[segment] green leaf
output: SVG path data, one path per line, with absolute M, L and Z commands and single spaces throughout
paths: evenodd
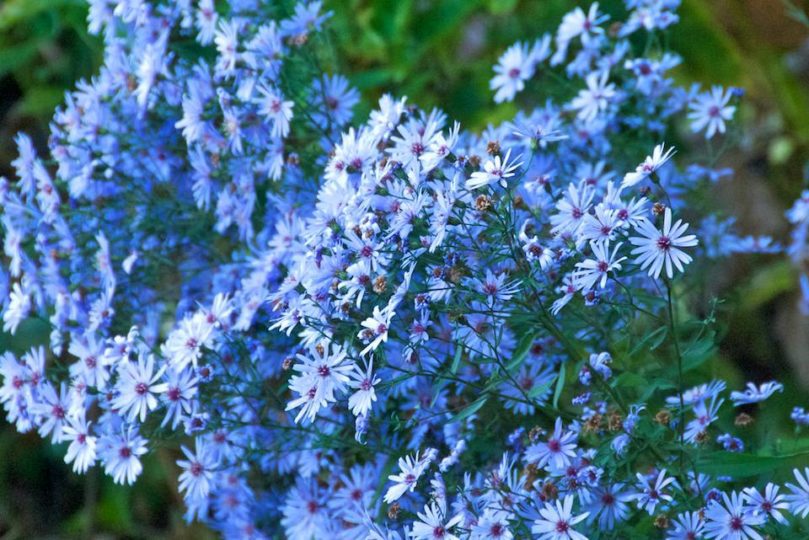
M 799 453 L 777 456 L 762 456 L 742 453 L 722 452 L 714 452 L 702 457 L 697 463 L 697 470 L 703 473 L 720 476 L 749 477 L 782 469 L 786 470 L 806 463 L 809 458 L 809 452 Z
M 705 336 L 689 346 L 682 352 L 683 362 L 683 371 L 686 372 L 697 368 L 703 364 L 714 355 L 716 347 L 715 331 L 707 331 Z
M 537 397 L 542 395 L 549 390 L 554 383 L 553 378 L 541 385 L 537 385 L 531 388 L 527 395 L 531 399 L 536 399 Z
M 463 353 L 464 348 L 461 344 L 457 344 L 456 349 L 451 366 L 450 371 L 453 375 L 457 373 L 459 368 Z
M 642 351 L 651 351 L 657 349 L 665 340 L 668 333 L 668 326 L 662 326 L 643 337 L 632 349 L 629 353 L 630 358 Z
M 526 357 L 532 346 L 536 335 L 532 332 L 529 332 L 521 338 L 516 347 L 512 356 L 512 360 L 506 366 L 508 372 L 518 369 Z
M 553 398 L 553 407 L 558 409 L 558 404 L 562 391 L 564 387 L 566 375 L 566 370 L 567 362 L 561 364 L 559 375 L 557 380 Z
M 481 409 L 488 399 L 488 395 L 483 395 L 475 401 L 463 409 L 455 415 L 450 419 L 450 423 L 458 422 L 462 421 L 470 416 L 474 414 Z

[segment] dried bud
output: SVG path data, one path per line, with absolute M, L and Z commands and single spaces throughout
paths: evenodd
M 695 440 L 696 443 L 702 445 L 700 444 L 704 444 L 709 441 L 709 436 L 707 432 L 708 431 L 701 431 L 696 435 Z
M 395 502 L 389 507 L 388 512 L 388 518 L 392 520 L 397 520 L 400 510 L 400 506 L 398 502 Z
M 583 424 L 583 430 L 586 432 L 597 432 L 600 428 L 602 417 L 600 414 L 594 414 Z
M 613 411 L 608 418 L 608 431 L 617 431 L 623 428 L 623 419 L 621 415 L 617 411 Z
M 670 422 L 672 417 L 671 412 L 666 409 L 661 409 L 654 417 L 655 421 L 664 426 L 667 426 Z
M 654 523 L 655 527 L 659 528 L 660 529 L 667 529 L 669 526 L 669 520 L 667 516 L 663 514 L 659 515 L 655 518 Z
M 386 290 L 387 286 L 387 280 L 385 276 L 380 276 L 375 279 L 373 286 L 373 290 L 378 294 L 382 294 Z
M 477 197 L 475 201 L 475 205 L 476 209 L 480 212 L 484 212 L 491 208 L 492 202 L 491 198 L 484 194 L 482 194 Z
M 551 482 L 546 482 L 548 483 L 543 484 L 541 492 L 543 500 L 555 500 L 558 496 L 558 489 L 556 485 Z
M 293 360 L 291 357 L 287 357 L 283 360 L 282 365 L 282 370 L 287 371 L 292 368 Z
M 447 278 L 451 283 L 456 284 L 460 283 L 465 273 L 464 269 L 457 265 L 450 268 L 447 275 Z
M 468 162 L 470 166 L 474 169 L 478 169 L 480 165 L 481 160 L 479 156 L 474 155 L 469 157 Z
M 657 202 L 653 205 L 652 211 L 654 215 L 662 215 L 665 211 L 666 207 L 663 203 Z
M 529 439 L 531 442 L 535 442 L 538 438 L 544 434 L 545 432 L 541 427 L 537 426 L 535 426 L 530 430 L 528 435 Z
M 736 416 L 734 422 L 735 426 L 741 427 L 745 427 L 751 425 L 755 421 L 753 417 L 746 413 L 741 413 Z
M 489 155 L 496 155 L 500 153 L 500 145 L 498 141 L 490 141 L 487 145 L 487 150 L 486 150 Z

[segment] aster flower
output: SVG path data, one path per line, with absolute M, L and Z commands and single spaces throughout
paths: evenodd
M 722 492 L 722 502 L 715 500 L 710 501 L 705 512 L 705 524 L 704 533 L 707 538 L 716 538 L 722 540 L 763 540 L 762 536 L 754 528 L 764 523 L 764 516 L 750 511 L 746 504 L 747 500 L 746 496 L 735 491 L 729 494 Z
M 769 381 L 757 386 L 749 381 L 746 386 L 746 390 L 741 392 L 737 391 L 731 392 L 730 399 L 736 406 L 761 402 L 769 398 L 776 392 L 783 392 L 783 385 L 775 381 Z
M 589 506 L 589 514 L 588 523 L 597 522 L 598 528 L 605 531 L 609 531 L 615 529 L 616 525 L 626 520 L 630 510 L 628 503 L 633 499 L 633 495 L 624 490 L 624 485 L 619 483 L 617 484 L 608 484 L 603 487 L 598 487 L 593 490 L 591 502 Z
M 100 438 L 98 442 L 99 453 L 105 468 L 105 473 L 113 477 L 113 481 L 117 484 L 132 484 L 141 473 L 143 469 L 140 457 L 146 453 L 146 440 L 139 435 L 136 429 L 130 428 L 117 433 L 111 433 Z
M 686 426 L 684 432 L 685 441 L 691 443 L 695 443 L 701 434 L 705 433 L 707 427 L 718 419 L 718 411 L 724 401 L 714 396 L 710 400 L 700 401 L 695 404 L 693 409 L 696 418 L 690 421 Z
M 629 238 L 630 243 L 637 246 L 631 253 L 638 256 L 636 261 L 644 271 L 648 267 L 648 276 L 658 279 L 665 265 L 666 275 L 670 280 L 673 276 L 673 266 L 682 272 L 684 265 L 691 262 L 692 258 L 679 248 L 696 246 L 698 241 L 695 235 L 683 235 L 689 226 L 678 219 L 672 226 L 671 210 L 667 207 L 665 211 L 663 229 L 659 230 L 647 219 L 641 219 L 634 229 L 642 236 Z
M 564 431 L 562 419 L 557 417 L 553 433 L 548 437 L 547 441 L 534 444 L 530 446 L 526 449 L 526 460 L 532 463 L 536 463 L 537 467 L 542 468 L 549 464 L 556 469 L 560 469 L 570 464 L 572 459 L 576 456 L 577 439 L 578 437 L 577 433 L 573 431 Z
M 719 380 L 714 381 L 691 388 L 682 393 L 682 398 L 678 395 L 666 397 L 666 402 L 667 406 L 674 407 L 680 407 L 681 398 L 684 406 L 688 407 L 693 406 L 702 401 L 710 399 L 716 396 L 726 389 L 726 385 L 725 381 Z
M 354 363 L 346 360 L 347 354 L 340 346 L 323 342 L 310 347 L 308 355 L 298 354 L 297 359 L 301 361 L 292 368 L 298 373 L 291 378 L 289 384 L 290 389 L 299 396 L 288 403 L 285 410 L 291 410 L 303 406 L 294 420 L 298 422 L 305 417 L 307 421 L 313 421 L 321 408 L 336 400 L 335 394 L 344 392 L 350 380 L 349 376 L 355 367 Z
M 804 519 L 809 515 L 809 468 L 805 468 L 802 475 L 800 469 L 794 469 L 793 474 L 798 484 L 788 483 L 785 486 L 790 489 L 792 493 L 785 495 L 785 500 L 789 503 L 792 513 Z
M 639 492 L 635 496 L 639 509 L 645 510 L 649 515 L 653 515 L 658 504 L 670 502 L 673 500 L 673 496 L 665 492 L 666 488 L 674 483 L 675 479 L 671 477 L 666 478 L 666 469 L 662 469 L 657 475 L 651 479 L 639 473 L 637 475 Z
M 29 295 L 24 292 L 19 283 L 14 283 L 12 290 L 9 297 L 9 302 L 3 314 L 3 331 L 13 334 L 16 332 L 17 328 L 22 321 L 27 318 L 31 309 L 31 299 Z
M 787 525 L 788 521 L 781 511 L 789 511 L 789 504 L 784 495 L 779 494 L 780 486 L 769 482 L 762 493 L 754 487 L 745 488 L 743 492 L 748 499 L 750 508 L 751 506 L 754 512 L 762 515 L 767 519 L 771 518 L 781 524 Z
M 530 53 L 527 44 L 515 43 L 504 52 L 494 67 L 495 75 L 490 82 L 490 89 L 495 91 L 494 102 L 499 103 L 513 100 L 516 94 L 524 89 L 526 80 L 530 79 L 534 73 L 536 61 Z
M 181 448 L 187 459 L 177 461 L 177 465 L 183 470 L 179 478 L 179 492 L 185 492 L 185 497 L 194 500 L 201 500 L 207 497 L 211 490 L 213 479 L 213 473 L 217 463 L 204 440 L 198 437 L 195 441 L 195 452 L 191 452 L 187 447 L 183 446 Z
M 90 433 L 90 423 L 86 419 L 83 410 L 80 414 L 69 417 L 66 425 L 62 427 L 64 441 L 69 441 L 70 443 L 64 459 L 65 463 L 73 463 L 73 471 L 80 474 L 85 473 L 90 466 L 94 465 L 96 458 L 96 452 L 97 438 Z
M 701 537 L 704 527 L 704 522 L 701 517 L 699 512 L 685 512 L 679 514 L 671 523 L 672 527 L 666 532 L 666 540 L 695 540 Z
M 157 407 L 158 401 L 156 395 L 164 392 L 169 388 L 166 383 L 157 384 L 166 369 L 165 365 L 161 367 L 155 372 L 155 357 L 150 354 L 140 354 L 137 363 L 127 363 L 119 367 L 119 379 L 116 385 L 118 396 L 113 402 L 113 406 L 123 415 L 128 415 L 131 421 L 137 417 L 141 422 L 145 420 L 147 413 Z
M 726 129 L 725 122 L 731 120 L 735 111 L 736 107 L 728 104 L 732 95 L 731 90 L 725 90 L 719 86 L 714 86 L 710 91 L 697 95 L 689 105 L 690 112 L 688 116 L 691 121 L 691 128 L 694 133 L 705 129 L 705 138 L 710 139 L 717 133 L 724 133 Z
M 608 241 L 591 241 L 590 245 L 594 259 L 587 259 L 582 262 L 576 263 L 576 270 L 574 274 L 574 279 L 578 288 L 583 289 L 589 289 L 593 287 L 598 283 L 601 289 L 606 286 L 608 273 L 612 271 L 622 270 L 621 262 L 627 257 L 618 257 L 618 251 L 623 243 L 618 243 L 610 253 Z
M 272 131 L 271 133 L 273 137 L 288 137 L 290 127 L 289 127 L 293 114 L 292 110 L 293 106 L 293 101 L 285 101 L 279 91 L 266 86 L 262 86 L 258 88 L 261 97 L 256 98 L 256 102 L 259 106 L 259 114 L 263 115 L 267 121 L 272 122 Z
M 514 536 L 509 526 L 509 513 L 501 510 L 490 508 L 486 508 L 480 518 L 472 527 L 470 533 L 470 538 L 476 540 L 513 540 Z
M 340 75 L 333 75 L 315 79 L 313 89 L 316 96 L 322 100 L 323 112 L 317 111 L 313 117 L 316 122 L 324 126 L 330 122 L 332 126 L 341 126 L 347 124 L 353 116 L 353 110 L 359 101 L 359 94 L 356 89 L 352 88 L 346 78 Z
M 370 410 L 377 398 L 374 387 L 380 380 L 373 372 L 373 361 L 369 360 L 366 370 L 362 370 L 359 366 L 355 364 L 354 369 L 350 375 L 351 378 L 350 387 L 356 391 L 350 396 L 348 405 L 354 415 L 359 416 L 367 414 Z
M 586 80 L 587 88 L 580 90 L 579 95 L 572 100 L 570 105 L 572 109 L 578 111 L 578 118 L 586 122 L 590 122 L 596 119 L 597 115 L 601 112 L 605 112 L 618 93 L 613 83 L 608 83 L 609 72 L 605 72 L 601 73 L 595 72 L 587 75 Z
M 647 156 L 644 162 L 639 165 L 634 172 L 626 173 L 620 187 L 624 188 L 634 186 L 652 174 L 659 169 L 669 161 L 675 152 L 674 146 L 666 150 L 664 144 L 660 144 L 654 147 L 652 156 Z
M 371 317 L 366 318 L 362 323 L 362 327 L 366 328 L 358 333 L 358 337 L 370 343 L 359 353 L 363 356 L 369 352 L 374 350 L 382 343 L 387 341 L 390 322 L 390 315 L 387 310 L 381 311 L 378 306 L 375 306 Z
M 487 160 L 484 165 L 484 170 L 472 173 L 471 178 L 466 181 L 466 188 L 470 190 L 478 189 L 499 182 L 503 188 L 507 187 L 507 179 L 515 175 L 514 171 L 518 169 L 522 164 L 521 162 L 517 163 L 509 162 L 511 150 L 509 149 L 501 160 L 501 155 L 496 155 L 493 159 Z
M 423 473 L 430 462 L 426 455 L 419 459 L 418 451 L 413 458 L 406 456 L 398 459 L 398 464 L 400 471 L 398 474 L 389 476 L 388 479 L 396 483 L 388 489 L 384 497 L 385 503 L 389 504 L 399 499 L 407 491 L 414 491 L 419 478 Z
M 424 511 L 417 514 L 419 520 L 413 524 L 412 535 L 413 540 L 460 540 L 459 537 L 451 533 L 450 530 L 461 522 L 462 516 L 456 515 L 448 519 L 446 515 L 446 509 L 434 502 L 424 506 Z
M 532 533 L 536 534 L 540 540 L 587 540 L 586 536 L 574 530 L 573 527 L 588 517 L 589 513 L 585 512 L 576 516 L 572 515 L 574 496 L 567 495 L 563 501 L 548 502 L 539 510 L 540 516 L 534 523 L 531 528 Z

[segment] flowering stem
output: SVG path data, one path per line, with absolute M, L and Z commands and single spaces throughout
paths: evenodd
M 673 299 L 671 283 L 666 279 L 667 301 L 667 307 L 670 330 L 671 330 L 673 344 L 677 362 L 678 376 L 679 412 L 679 422 L 680 456 L 680 468 L 682 469 L 683 462 L 684 436 L 684 430 L 685 426 L 684 419 L 684 415 L 685 409 L 683 395 L 684 388 L 683 379 L 683 362 L 676 331 L 676 323 L 673 306 Z

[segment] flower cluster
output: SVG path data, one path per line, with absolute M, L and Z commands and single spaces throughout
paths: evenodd
M 682 120 L 704 138 L 725 136 L 741 95 L 733 89 L 682 89 L 666 74 L 681 61 L 669 51 L 632 47 L 635 35 L 655 35 L 677 21 L 678 0 L 626 0 L 627 20 L 614 26 L 597 4 L 566 14 L 556 34 L 506 50 L 490 83 L 497 103 L 530 93 L 534 74 L 553 71 L 560 85 L 542 105 L 477 134 L 466 130 L 439 110 L 424 111 L 386 94 L 365 122 L 350 124 L 359 95 L 341 76 L 325 75 L 318 34 L 327 18 L 317 3 L 233 1 L 226 13 L 210 2 L 149 3 L 93 1 L 89 27 L 105 34 L 106 60 L 100 76 L 69 96 L 54 118 L 51 146 L 55 176 L 21 135 L 16 182 L 1 183 L 7 268 L 3 322 L 8 332 L 36 317 L 50 326 L 49 346 L 2 357 L 0 399 L 16 428 L 69 444 L 65 458 L 79 473 L 98 463 L 117 483 L 135 482 L 151 441 L 182 437 L 179 484 L 191 519 L 201 520 L 230 538 L 436 539 L 568 539 L 637 537 L 747 539 L 807 530 L 809 471 L 794 470 L 795 483 L 747 482 L 746 465 L 785 469 L 789 458 L 757 453 L 749 427 L 760 404 L 784 388 L 774 380 L 728 393 L 725 380 L 699 384 L 716 350 L 715 316 L 692 317 L 686 299 L 706 258 L 782 250 L 765 237 L 729 238 L 733 219 L 720 219 L 698 196 L 728 172 L 700 163 L 685 164 L 670 144 Z M 809 231 L 809 212 L 796 206 L 788 217 Z M 795 408 L 795 423 L 808 424 L 804 410 Z

